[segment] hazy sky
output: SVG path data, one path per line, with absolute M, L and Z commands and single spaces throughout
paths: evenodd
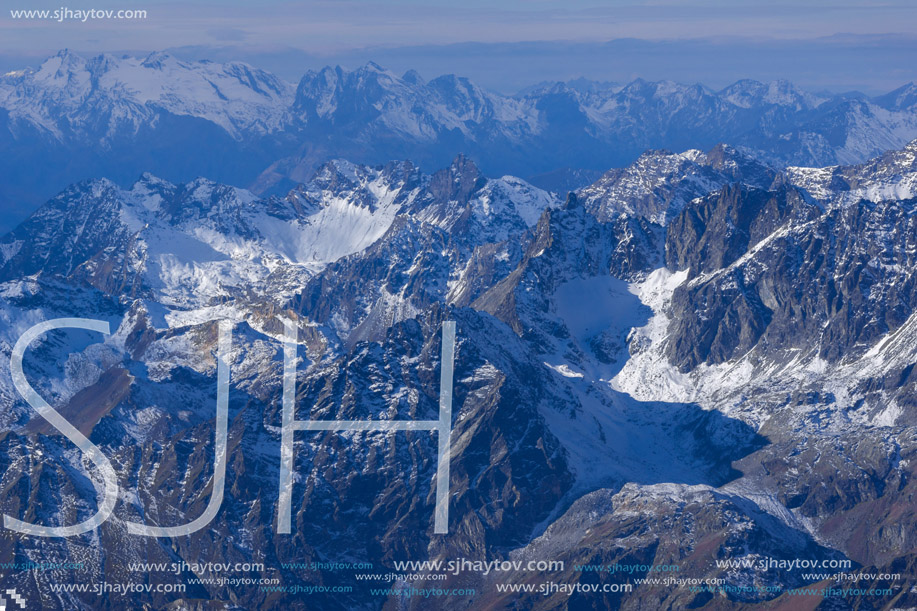
M 614 80 L 647 72 L 665 72 L 667 58 L 680 66 L 681 80 L 699 80 L 711 70 L 693 71 L 685 43 L 708 45 L 694 63 L 716 59 L 717 47 L 750 62 L 746 76 L 769 69 L 766 54 L 791 44 L 805 55 L 772 67 L 791 80 L 810 58 L 818 67 L 812 85 L 838 89 L 853 85 L 874 89 L 917 78 L 909 73 L 917 57 L 917 2 L 906 0 L 879 2 L 696 0 L 596 1 L 586 0 L 400 0 L 307 0 L 302 2 L 229 0 L 222 2 L 143 0 L 2 0 L 4 9 L 0 15 L 0 68 L 39 57 L 64 47 L 84 52 L 137 52 L 194 46 L 194 55 L 233 55 L 253 61 L 263 57 L 281 72 L 296 71 L 295 61 L 307 65 L 392 58 L 401 68 L 415 63 L 435 72 L 457 71 L 450 66 L 467 66 L 463 73 L 489 71 L 463 60 L 461 43 L 483 43 L 502 50 L 492 59 L 488 87 L 518 81 L 522 44 L 510 50 L 506 43 L 552 43 L 569 73 L 545 71 L 545 78 L 581 76 Z M 12 19 L 10 11 L 21 9 L 145 9 L 147 20 L 91 20 L 87 22 Z M 654 42 L 647 52 L 658 55 L 648 65 L 646 57 L 635 56 L 611 69 L 602 69 L 602 61 L 589 62 L 588 45 L 624 38 Z M 845 74 L 865 43 L 882 66 L 875 66 L 882 74 Z M 553 57 L 549 47 L 541 46 L 532 58 Z M 563 53 L 579 44 L 578 50 L 565 60 Z M 440 57 L 438 64 L 428 60 L 431 53 Z M 829 57 L 835 51 L 840 59 L 832 64 Z M 500 53 L 513 55 L 506 64 Z M 579 56 L 580 70 L 573 65 Z

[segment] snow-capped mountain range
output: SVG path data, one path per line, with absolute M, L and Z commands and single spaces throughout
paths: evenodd
M 512 177 L 485 179 L 473 164 L 459 156 L 448 169 L 427 176 L 407 161 L 372 168 L 337 159 L 320 167 L 311 180 L 282 197 L 260 199 L 248 191 L 200 179 L 179 186 L 145 173 L 127 190 L 105 179 L 77 184 L 61 193 L 6 237 L 0 247 L 0 278 L 13 279 L 41 273 L 78 278 L 104 291 L 151 299 L 160 304 L 187 310 L 207 306 L 241 291 L 276 301 L 290 298 L 292 291 L 330 263 L 366 249 L 387 233 L 399 215 L 407 215 L 446 231 L 472 231 L 476 241 L 499 243 L 534 226 L 543 211 L 562 203 L 556 196 Z
M 282 194 L 310 177 L 316 168 L 335 157 L 372 165 L 408 158 L 428 170 L 446 165 L 458 153 L 468 154 L 490 175 L 512 174 L 535 179 L 544 188 L 584 186 L 584 175 L 630 164 L 647 149 L 709 149 L 721 141 L 729 143 L 776 167 L 795 165 L 818 166 L 861 163 L 887 150 L 899 148 L 917 136 L 917 113 L 913 83 L 882 96 L 807 94 L 786 82 L 740 81 L 718 92 L 700 85 L 637 80 L 627 85 L 546 83 L 512 97 L 485 91 L 466 79 L 449 74 L 427 81 L 412 71 L 400 76 L 372 63 L 349 72 L 339 67 L 307 72 L 298 84 L 287 83 L 266 72 L 240 63 L 185 62 L 160 53 L 141 58 L 104 55 L 88 59 L 64 50 L 34 70 L 14 71 L 0 77 L 0 149 L 8 161 L 0 170 L 0 200 L 8 229 L 54 193 L 79 180 L 103 176 L 125 185 L 145 170 L 176 183 L 203 176 L 262 194 Z
M 291 85 L 265 72 L 240 63 L 216 64 L 206 62 L 188 63 L 164 54 L 152 54 L 143 58 L 102 55 L 89 59 L 64 51 L 42 63 L 38 70 L 13 72 L 4 75 L 0 87 L 0 106 L 8 113 L 13 125 L 29 125 L 59 140 L 74 138 L 97 138 L 103 146 L 109 138 L 140 130 L 141 125 L 155 122 L 159 113 L 198 118 L 214 124 L 238 139 L 244 134 L 264 134 L 284 129 L 286 110 L 293 101 L 294 91 Z
M 326 163 L 285 195 L 264 197 L 202 178 L 179 185 L 145 173 L 127 189 L 102 178 L 71 185 L 0 241 L 0 359 L 7 358 L 18 335 L 39 320 L 76 315 L 111 321 L 113 334 L 52 333 L 31 348 L 24 365 L 37 390 L 110 456 L 124 493 L 114 517 L 94 534 L 64 539 L 25 538 L 0 548 L 3 559 L 80 558 L 99 579 L 115 580 L 130 560 L 266 562 L 265 573 L 287 584 L 332 580 L 307 562 L 350 557 L 390 570 L 392 560 L 465 557 L 566 560 L 566 568 L 551 578 L 571 583 L 618 578 L 575 571 L 578 564 L 676 564 L 693 577 L 722 579 L 734 588 L 728 597 L 647 584 L 627 594 L 495 594 L 493 581 L 519 581 L 525 574 L 452 575 L 435 587 L 474 587 L 484 594 L 449 599 L 463 606 L 546 608 L 738 608 L 749 602 L 785 603 L 788 595 L 744 584 L 789 588 L 811 583 L 800 572 L 719 566 L 723 558 L 752 563 L 769 558 L 849 559 L 875 573 L 915 574 L 913 504 L 917 442 L 913 345 L 917 318 L 914 142 L 860 165 L 777 169 L 730 145 L 675 153 L 655 149 L 564 199 L 509 175 L 493 180 L 463 155 L 429 175 L 407 161 L 370 166 L 339 160 Z M 443 319 L 458 323 L 449 535 L 432 534 L 435 438 L 425 433 L 330 432 L 297 436 L 292 537 L 275 533 L 283 366 L 278 316 L 299 328 L 297 400 L 300 419 L 430 419 L 438 412 L 439 332 Z M 4 431 L 0 439 L 0 504 L 4 513 L 43 523 L 71 523 L 93 511 L 95 498 L 77 452 L 49 431 L 14 391 L 8 369 L 0 369 Z M 224 507 L 207 529 L 166 541 L 128 535 L 122 520 L 175 525 L 201 513 L 213 467 L 216 320 L 232 320 L 229 462 Z M 282 595 L 193 582 L 190 571 L 175 577 L 190 586 L 182 605 L 205 599 L 252 609 L 282 603 Z M 313 594 L 308 603 L 323 608 L 426 607 L 357 587 L 347 594 Z M 838 605 L 917 605 L 906 582 L 898 598 L 851 593 L 833 598 Z M 18 591 L 37 598 L 57 576 L 51 571 L 8 576 Z M 97 598 L 63 592 L 42 601 L 49 608 L 98 608 Z M 176 600 L 150 592 L 143 600 L 155 608 Z M 102 605 L 116 609 L 124 600 L 112 595 Z M 333 583 L 360 583 L 336 572 Z

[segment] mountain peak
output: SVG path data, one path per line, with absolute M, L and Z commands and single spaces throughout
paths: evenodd
M 319 179 L 324 181 L 334 177 L 335 183 L 344 180 L 351 183 L 358 183 L 360 173 L 366 169 L 345 159 L 333 159 L 322 165 L 315 173 L 313 180 Z
M 917 106 L 917 83 L 912 81 L 886 94 L 875 98 L 874 101 L 881 106 L 890 110 L 903 110 L 912 108 Z
M 409 83 L 416 85 L 422 85 L 426 83 L 423 78 L 415 69 L 410 69 L 402 75 L 402 80 Z
M 463 154 L 458 154 L 448 168 L 434 173 L 431 179 L 430 190 L 436 200 L 441 202 L 456 201 L 462 203 L 466 202 L 473 193 L 482 187 L 486 180 L 475 163 Z
M 140 63 L 143 67 L 161 70 L 166 63 L 174 57 L 164 52 L 152 52 Z
M 373 61 L 369 61 L 359 70 L 366 72 L 386 73 L 389 71 L 377 63 Z
M 150 172 L 143 172 L 140 176 L 135 182 L 134 185 L 142 185 L 161 184 L 168 182 L 156 176 Z
M 567 198 L 563 206 L 563 210 L 570 210 L 583 207 L 583 203 L 577 195 L 573 192 L 568 193 Z
M 63 48 L 58 51 L 53 57 L 64 59 L 73 58 L 82 58 L 81 56 L 67 48 Z
M 87 60 L 83 57 L 67 49 L 62 49 L 56 54 L 45 60 L 41 65 L 37 74 L 60 77 L 65 73 L 73 72 L 85 66 Z
M 448 171 L 454 176 L 456 181 L 463 180 L 478 180 L 484 178 L 482 172 L 474 161 L 462 153 L 458 153 L 450 165 Z

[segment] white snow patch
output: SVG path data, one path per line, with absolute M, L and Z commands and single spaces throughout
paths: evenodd
M 0 244 L 0 262 L 4 263 L 12 259 L 20 250 L 24 242 L 20 240 L 16 240 L 8 243 Z
M 585 374 L 578 372 L 574 371 L 571 367 L 566 364 L 554 365 L 544 361 L 544 365 L 560 374 L 561 375 L 568 378 L 583 378 Z

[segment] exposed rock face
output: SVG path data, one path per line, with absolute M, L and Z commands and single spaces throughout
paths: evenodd
M 868 202 L 823 211 L 793 189 L 772 193 L 728 189 L 691 205 L 671 224 L 666 245 L 666 259 L 671 268 L 687 268 L 689 281 L 673 295 L 673 341 L 669 345 L 671 360 L 685 370 L 702 363 L 717 364 L 743 355 L 757 345 L 765 358 L 781 360 L 794 351 L 811 351 L 831 363 L 861 355 L 882 336 L 901 327 L 913 312 L 914 295 L 913 260 L 914 237 L 913 200 Z
M 18 335 L 39 320 L 77 316 L 110 321 L 113 333 L 53 332 L 29 348 L 23 367 L 39 392 L 110 457 L 122 491 L 114 517 L 94 533 L 63 539 L 5 536 L 0 562 L 49 559 L 84 563 L 87 581 L 186 584 L 184 598 L 155 592 L 100 598 L 88 592 L 51 592 L 50 584 L 73 581 L 73 574 L 51 571 L 7 575 L 11 587 L 47 608 L 205 608 L 210 604 L 248 608 L 504 608 L 739 609 L 748 604 L 794 608 L 786 589 L 833 581 L 791 568 L 758 569 L 766 559 L 851 560 L 850 571 L 900 572 L 905 578 L 869 581 L 902 594 L 867 600 L 857 594 L 806 600 L 823 608 L 913 604 L 913 486 L 917 447 L 913 345 L 917 340 L 914 199 L 905 191 L 914 175 L 910 148 L 855 168 L 777 172 L 724 146 L 707 153 L 649 153 L 632 166 L 562 200 L 513 177 L 489 179 L 464 156 L 431 175 L 404 161 L 371 168 L 336 160 L 284 196 L 266 198 L 205 180 L 178 186 L 147 175 L 126 191 L 105 180 L 74 185 L 0 241 L 0 357 L 8 359 Z M 1 370 L 0 506 L 5 514 L 40 524 L 73 524 L 95 512 L 97 473 L 16 394 L 8 370 Z M 283 359 L 281 318 L 295 321 L 298 331 L 297 420 L 430 420 L 439 417 L 440 331 L 445 319 L 457 322 L 448 535 L 433 534 L 437 437 L 433 432 L 296 432 L 291 536 L 276 534 Z M 563 560 L 556 573 L 459 574 L 413 586 L 475 587 L 479 594 L 434 601 L 369 592 L 395 586 L 313 567 L 311 561 L 370 561 L 372 574 L 393 572 L 395 561 L 469 559 Z M 233 321 L 227 480 L 222 509 L 207 527 L 187 537 L 153 539 L 127 534 L 124 520 L 175 526 L 202 514 L 212 491 L 218 319 Z M 305 601 L 275 590 L 203 582 L 195 571 L 132 571 L 131 562 L 263 562 L 244 577 L 280 579 L 280 585 L 351 585 L 351 592 L 315 592 Z M 595 566 L 677 564 L 680 578 L 720 579 L 720 591 L 635 580 L 677 576 L 595 570 Z M 510 594 L 495 587 L 548 581 L 573 585 L 633 584 L 633 591 Z M 734 99 L 772 94 L 751 89 Z

